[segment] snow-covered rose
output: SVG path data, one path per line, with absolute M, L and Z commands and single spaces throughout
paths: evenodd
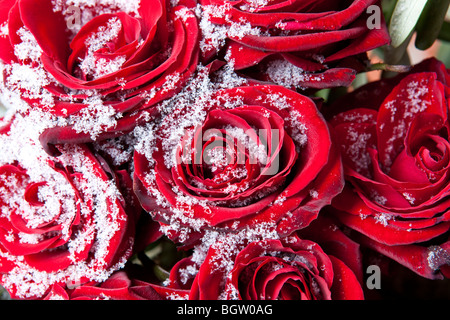
M 320 89 L 325 88 L 350 85 L 358 71 L 362 70 L 367 59 L 366 52 L 389 43 L 390 39 L 381 12 L 379 0 L 339 0 L 335 1 L 323 0 L 308 1 L 300 0 L 287 1 L 269 0 L 201 0 L 202 19 L 201 24 L 203 37 L 201 47 L 205 60 L 219 58 L 228 60 L 238 70 L 247 76 L 288 86 Z
M 426 278 L 440 278 L 443 274 L 450 277 L 450 173 L 449 76 L 444 64 L 433 58 L 420 63 L 409 73 L 371 83 L 345 96 L 326 109 L 342 151 L 347 184 L 343 192 L 333 202 L 336 216 L 346 225 L 364 235 L 358 241 L 395 260 Z
M 125 171 L 115 174 L 104 167 L 86 145 L 57 145 L 61 157 L 55 158 L 45 153 L 37 141 L 28 135 L 29 123 L 17 115 L 13 121 L 1 128 L 0 135 L 0 148 L 2 152 L 0 159 L 0 282 L 13 298 L 41 298 L 54 284 L 66 288 L 72 288 L 87 282 L 101 282 L 107 279 L 112 272 L 122 267 L 132 253 L 137 219 L 141 211 L 131 204 L 128 191 L 118 185 L 129 186 L 131 179 Z
M 169 235 L 188 235 L 191 231 L 201 233 L 206 229 L 217 228 L 231 231 L 266 223 L 280 234 L 288 234 L 295 230 L 306 227 L 343 187 L 342 166 L 339 154 L 334 147 L 328 126 L 319 112 L 313 100 L 281 86 L 272 85 L 260 86 L 249 85 L 220 90 L 209 96 L 199 97 L 192 103 L 181 103 L 165 116 L 158 125 L 153 124 L 151 130 L 143 131 L 141 140 L 134 156 L 135 170 L 135 191 L 143 207 L 162 225 Z
M 295 234 L 281 239 L 269 239 L 253 241 L 246 244 L 246 239 L 232 242 L 228 237 L 222 237 L 211 245 L 205 254 L 202 261 L 197 261 L 199 254 L 185 258 L 173 267 L 165 286 L 151 285 L 164 299 L 215 300 L 219 299 L 230 300 L 360 300 L 365 298 L 361 284 L 361 263 L 358 246 L 341 232 L 331 229 L 329 223 L 322 224 L 313 230 L 321 231 L 322 235 L 315 235 L 326 244 L 334 243 L 349 249 L 346 259 L 342 260 L 333 254 L 337 250 L 325 250 L 316 242 L 304 239 Z M 351 268 L 356 265 L 356 269 Z
M 0 57 L 4 63 L 3 72 L 4 78 L 3 91 L 7 94 L 13 92 L 28 102 L 31 108 L 36 108 L 52 115 L 55 119 L 41 137 L 43 145 L 69 142 L 76 143 L 113 137 L 133 129 L 138 122 L 148 120 L 153 105 L 179 91 L 196 67 L 198 58 L 198 30 L 197 19 L 189 6 L 181 3 L 173 7 L 165 0 L 143 0 L 138 2 L 110 1 L 93 1 L 9 0 L 2 2 L 0 9 Z

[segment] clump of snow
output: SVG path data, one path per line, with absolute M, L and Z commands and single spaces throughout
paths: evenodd
M 248 21 L 242 20 L 237 22 L 232 20 L 228 12 L 231 7 L 230 3 L 225 3 L 222 5 L 197 5 L 196 10 L 196 14 L 199 20 L 199 25 L 203 36 L 200 45 L 200 49 L 204 52 L 216 50 L 219 51 L 225 44 L 225 40 L 228 38 L 241 39 L 247 35 L 261 35 L 262 31 L 260 28 L 252 26 Z M 221 25 L 213 23 L 211 20 L 213 18 L 220 18 L 225 20 L 226 24 Z
M 435 271 L 439 269 L 441 266 L 446 265 L 450 265 L 450 253 L 446 250 L 439 246 L 430 246 L 429 249 L 427 259 L 428 265 L 431 269 Z

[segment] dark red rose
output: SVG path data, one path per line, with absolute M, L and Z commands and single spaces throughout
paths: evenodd
M 132 194 L 130 176 L 124 171 L 111 172 L 85 145 L 73 145 L 57 146 L 61 154 L 59 158 L 51 157 L 43 151 L 40 144 L 29 133 L 30 123 L 17 115 L 12 123 L 2 128 L 0 137 L 1 153 L 0 161 L 0 282 L 14 298 L 40 298 L 53 286 L 70 287 L 89 282 L 101 282 L 107 279 L 112 272 L 122 267 L 132 253 L 136 228 L 135 224 L 140 212 L 130 202 Z
M 224 46 L 227 53 L 226 59 L 238 70 L 244 74 L 260 80 L 270 81 L 283 85 L 319 89 L 324 88 L 350 85 L 356 73 L 362 70 L 364 62 L 367 58 L 366 52 L 389 43 L 390 38 L 382 16 L 379 0 L 344 0 L 330 1 L 326 0 L 306 1 L 301 0 L 287 1 L 278 1 L 272 0 L 252 1 L 201 0 L 203 17 L 201 24 L 203 33 L 202 48 L 205 61 L 213 58 Z
M 147 282 L 135 279 L 130 279 L 130 277 L 126 271 L 117 271 L 110 276 L 107 280 L 101 283 L 90 283 L 78 286 L 74 288 L 64 288 L 57 284 L 52 286 L 46 295 L 41 300 L 131 300 L 161 300 L 162 298 Z
M 312 241 L 301 239 L 295 234 L 279 240 L 271 239 L 253 241 L 245 245 L 245 239 L 241 243 L 233 241 L 226 237 L 221 238 L 210 246 L 202 262 L 193 261 L 194 258 L 185 258 L 172 269 L 170 278 L 165 287 L 152 285 L 154 289 L 167 299 L 186 297 L 192 300 L 215 300 L 219 299 L 232 300 L 358 300 L 365 299 L 360 281 L 351 268 L 338 258 L 325 252 L 318 244 Z M 347 244 L 350 249 L 353 245 L 349 239 L 343 236 L 344 241 L 339 244 Z M 335 237 L 329 237 L 328 242 L 337 241 Z M 327 234 L 333 231 L 328 227 Z M 353 265 L 358 260 L 352 260 Z
M 40 0 L 2 1 L 0 9 L 0 23 L 5 31 L 1 35 L 0 57 L 6 64 L 4 71 L 5 79 L 4 90 L 18 94 L 29 103 L 30 107 L 51 115 L 55 119 L 41 137 L 42 145 L 70 142 L 86 142 L 92 140 L 113 137 L 129 131 L 152 114 L 151 106 L 177 93 L 198 65 L 198 32 L 197 19 L 186 3 L 172 7 L 165 0 L 142 0 L 136 8 L 131 4 L 131 9 L 121 8 L 121 4 L 97 5 L 76 8 L 60 1 Z M 79 25 L 73 23 L 76 18 L 78 13 Z
M 347 184 L 343 192 L 333 202 L 336 216 L 346 225 L 362 234 L 360 242 L 390 257 L 426 278 L 438 278 L 448 271 L 450 264 L 449 237 L 450 219 L 450 169 L 450 155 L 448 107 L 449 90 L 447 70 L 442 63 L 433 58 L 418 65 L 410 73 L 369 84 L 346 96 L 327 109 L 334 115 L 330 121 L 336 133 L 344 161 Z
M 237 255 L 235 265 L 229 276 L 229 281 L 226 285 L 227 297 L 231 298 L 237 293 L 241 299 L 250 300 L 256 300 L 260 299 L 269 300 L 279 299 L 288 300 L 308 300 L 331 299 L 335 300 L 344 299 L 348 300 L 363 299 L 363 293 L 359 282 L 351 270 L 340 260 L 332 256 L 328 256 L 316 243 L 291 236 L 282 241 L 274 240 L 268 240 L 250 244 Z M 208 294 L 205 281 L 204 283 L 204 294 Z
M 70 300 L 160 300 L 161 298 L 157 292 L 147 283 L 143 281 L 135 279 L 130 279 L 129 275 L 124 271 L 119 271 L 115 273 L 103 283 L 95 285 L 85 285 L 77 287 L 70 292 Z
M 262 224 L 269 225 L 280 234 L 284 235 L 305 227 L 316 218 L 320 209 L 331 202 L 332 198 L 342 190 L 343 185 L 341 160 L 338 152 L 334 149 L 328 127 L 312 100 L 284 87 L 275 85 L 255 86 L 250 85 L 216 91 L 211 96 L 201 97 L 191 104 L 184 104 L 178 109 L 176 104 L 174 109 L 162 119 L 158 126 L 152 124 L 152 128 L 143 132 L 143 138 L 134 156 L 135 191 L 144 209 L 163 225 L 167 234 L 172 235 L 187 232 L 202 232 L 206 229 L 215 228 L 232 231 L 248 227 L 253 228 Z

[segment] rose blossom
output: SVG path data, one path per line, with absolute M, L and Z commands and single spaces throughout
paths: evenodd
M 2 70 L 5 80 L 3 86 L 4 95 L 18 95 L 29 103 L 30 107 L 52 115 L 55 119 L 42 134 L 41 139 L 44 147 L 57 143 L 73 142 L 77 143 L 117 136 L 129 131 L 138 123 L 147 119 L 152 113 L 151 107 L 156 103 L 171 96 L 179 90 L 197 66 L 198 54 L 197 38 L 198 34 L 197 18 L 183 2 L 173 8 L 164 0 L 143 0 L 135 3 L 78 1 L 70 2 L 43 0 L 3 1 L 0 11 L 0 25 L 2 25 L 0 57 L 5 63 Z
M 142 134 L 143 138 L 135 153 L 135 191 L 142 205 L 165 229 L 168 235 L 181 237 L 196 232 L 202 233 L 207 228 L 237 230 L 262 224 L 270 225 L 280 234 L 288 234 L 297 229 L 305 227 L 315 218 L 322 207 L 330 203 L 331 199 L 341 191 L 343 184 L 340 158 L 333 146 L 328 127 L 312 100 L 284 87 L 272 85 L 253 86 L 249 85 L 216 91 L 210 95 L 197 97 L 191 104 L 179 99 L 180 104 L 175 103 L 170 112 L 162 119 L 161 123 Z
M 135 233 L 135 224 L 140 212 L 130 203 L 130 176 L 124 171 L 112 172 L 98 160 L 86 145 L 57 145 L 58 150 L 62 154 L 57 158 L 51 157 L 43 151 L 35 136 L 28 120 L 16 115 L 12 121 L 3 126 L 0 132 L 0 148 L 3 152 L 0 156 L 0 283 L 6 288 L 13 298 L 40 298 L 54 285 L 72 287 L 88 282 L 102 282 L 114 271 L 122 267 L 132 252 Z
M 195 300 L 300 300 L 359 300 L 364 298 L 361 282 L 361 265 L 358 246 L 326 220 L 319 223 L 313 230 L 320 231 L 320 235 L 316 234 L 331 250 L 325 252 L 318 243 L 301 238 L 296 234 L 279 239 L 250 240 L 245 238 L 237 239 L 233 236 L 219 236 L 215 242 L 208 247 L 202 261 L 198 261 L 199 252 L 194 249 L 194 255 L 183 259 L 172 268 L 169 279 L 165 282 L 165 286 L 151 285 L 165 299 L 181 298 Z M 344 255 L 351 266 L 329 252 L 343 254 L 342 248 L 349 250 Z M 335 244 L 334 248 L 329 244 Z
M 220 52 L 226 52 L 224 59 L 232 63 L 234 67 L 245 75 L 261 80 L 274 82 L 280 85 L 320 89 L 324 88 L 350 85 L 356 73 L 362 70 L 367 59 L 366 52 L 389 43 L 390 39 L 381 12 L 379 1 L 375 0 L 331 1 L 324 0 L 312 1 L 297 0 L 293 1 L 274 1 L 270 0 L 254 1 L 201 0 L 202 20 L 200 25 L 203 33 L 201 48 L 206 61 L 220 56 Z M 372 26 L 372 19 L 378 20 L 378 25 Z M 376 17 L 370 16 L 373 8 L 376 8 L 375 13 Z
M 345 96 L 326 110 L 332 114 L 330 122 L 334 128 L 343 156 L 347 184 L 343 192 L 333 202 L 336 216 L 346 225 L 362 234 L 359 242 L 391 258 L 427 278 L 440 278 L 443 274 L 449 276 L 450 264 L 450 244 L 449 240 L 450 214 L 449 180 L 450 156 L 448 105 L 449 90 L 448 83 L 448 72 L 442 63 L 433 58 L 420 63 L 409 74 L 402 74 L 392 79 L 381 80 L 365 86 Z

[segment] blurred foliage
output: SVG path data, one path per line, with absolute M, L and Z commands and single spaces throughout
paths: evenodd
M 171 241 L 165 237 L 163 237 L 148 246 L 143 251 L 136 254 L 130 259 L 130 263 L 132 264 L 141 266 L 148 270 L 152 270 L 154 275 L 158 281 L 162 282 L 169 277 L 169 272 L 176 263 L 182 259 L 187 257 L 191 254 L 191 250 L 181 250 Z
M 412 62 L 408 48 L 412 45 L 421 52 L 430 49 L 436 42 L 440 43 L 435 57 L 442 61 L 450 69 L 450 0 L 381 0 L 383 15 L 392 39 L 392 43 L 383 47 L 375 49 L 370 53 L 379 58 L 382 62 L 373 62 L 367 68 L 366 72 L 375 71 L 382 71 L 382 78 L 394 76 L 400 72 L 407 72 L 409 68 L 402 68 L 402 66 L 411 66 Z M 327 100 L 338 97 L 344 93 L 341 87 L 317 93 L 316 95 Z M 371 81 L 365 72 L 357 75 L 351 87 L 354 89 L 364 85 Z
M 0 300 L 9 300 L 10 298 L 10 297 L 7 291 L 1 286 L 0 287 Z
M 414 34 L 416 35 L 414 44 L 417 49 L 422 50 L 428 50 L 437 40 L 441 42 L 443 48 L 437 57 L 447 64 L 448 56 L 448 42 L 450 42 L 450 16 L 449 12 L 450 0 L 382 0 L 383 13 L 392 39 L 391 45 L 383 47 L 383 58 L 386 64 L 410 64 L 407 49 Z
M 396 4 L 393 8 L 392 14 L 390 16 L 390 20 L 387 21 L 388 23 L 389 32 L 391 37 L 391 43 L 392 47 L 397 48 L 402 46 L 402 44 L 406 43 L 418 25 L 419 18 L 425 13 L 425 8 L 427 4 L 427 0 L 397 0 Z M 439 0 L 432 0 L 437 1 Z

